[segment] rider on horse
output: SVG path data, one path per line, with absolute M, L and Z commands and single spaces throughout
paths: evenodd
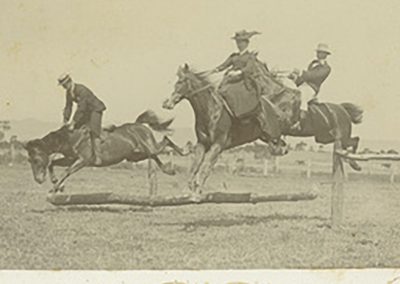
M 263 95 L 259 93 L 259 87 L 254 75 L 256 71 L 255 65 L 257 61 L 257 53 L 248 50 L 251 37 L 260 33 L 256 31 L 247 32 L 246 30 L 236 32 L 232 38 L 236 41 L 238 51 L 232 54 L 221 64 L 212 71 L 213 73 L 220 72 L 227 70 L 224 75 L 224 77 L 219 87 L 219 91 L 222 95 L 227 92 L 230 85 L 242 81 L 247 88 L 255 87 L 259 96 Z M 258 111 L 257 119 L 263 132 L 267 134 L 269 131 L 267 128 L 263 111 Z
M 226 73 L 223 81 L 220 85 L 223 86 L 227 83 L 235 81 L 241 78 L 250 66 L 249 65 L 250 60 L 256 53 L 248 51 L 249 41 L 251 37 L 260 33 L 255 31 L 249 32 L 244 30 L 238 32 L 232 37 L 236 42 L 237 47 L 239 51 L 232 54 L 220 65 L 213 70 L 215 72 L 220 72 L 224 71 L 228 69 Z
M 102 162 L 100 156 L 100 145 L 101 141 L 100 137 L 101 131 L 102 114 L 106 107 L 104 103 L 94 95 L 92 91 L 85 86 L 74 82 L 68 74 L 64 74 L 58 80 L 59 84 L 66 90 L 66 103 L 63 114 L 64 119 L 64 123 L 71 130 L 78 128 L 84 125 L 88 126 L 90 130 L 94 161 L 94 165 L 101 165 Z M 73 117 L 72 121 L 69 123 L 72 112 L 73 101 L 77 104 L 77 108 Z
M 327 56 L 331 54 L 329 47 L 325 44 L 322 43 L 317 46 L 316 53 L 317 58 L 312 61 L 309 65 L 307 69 L 300 74 L 299 70 L 295 69 L 288 77 L 293 80 L 298 88 L 301 92 L 301 110 L 306 111 L 308 110 L 308 104 L 313 102 L 317 102 L 317 96 L 322 84 L 326 79 L 329 75 L 331 71 L 331 67 L 327 64 Z M 303 119 L 302 112 L 300 112 L 300 117 L 298 121 L 292 126 L 292 129 L 301 130 L 301 120 Z

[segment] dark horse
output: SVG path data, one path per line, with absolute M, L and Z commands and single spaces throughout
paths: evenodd
M 315 137 L 315 142 L 323 144 L 329 144 L 335 142 L 336 140 L 340 141 L 341 147 L 345 150 L 351 149 L 352 154 L 357 152 L 359 141 L 359 137 L 352 137 L 352 124 L 358 124 L 362 122 L 363 111 L 360 107 L 350 103 L 340 103 L 342 104 L 326 103 L 310 102 L 306 112 L 302 111 L 305 115 L 301 122 L 301 131 L 291 130 L 291 119 L 300 113 L 299 105 L 301 101 L 296 98 L 300 95 L 297 90 L 286 87 L 271 74 L 264 73 L 264 85 L 267 94 L 266 98 L 274 104 L 278 106 L 278 112 L 282 120 L 286 122 L 281 124 L 281 130 L 283 135 L 298 137 Z M 359 171 L 361 168 L 356 161 L 349 160 L 348 162 L 353 169 Z M 293 111 L 285 105 L 285 101 L 289 102 L 292 98 L 295 102 Z M 289 112 L 282 111 L 286 109 Z
M 322 104 L 310 104 L 309 109 L 306 113 L 302 122 L 302 127 L 301 131 L 286 130 L 282 132 L 288 135 L 298 137 L 315 137 L 315 141 L 322 144 L 329 144 L 339 140 L 342 148 L 347 151 L 350 147 L 352 153 L 356 153 L 359 145 L 359 137 L 352 137 L 352 123 L 357 124 L 361 123 L 362 119 L 362 110 L 353 104 L 349 103 L 336 104 L 330 103 L 326 103 Z M 361 168 L 357 162 L 353 160 L 348 160 L 349 165 L 356 171 L 360 171 Z M 325 107 L 327 115 L 324 114 L 323 108 Z M 325 117 L 325 119 L 320 118 Z
M 279 133 L 272 136 L 262 133 L 261 129 L 255 118 L 247 121 L 248 122 L 238 121 L 232 117 L 216 88 L 204 74 L 193 72 L 186 63 L 184 67 L 180 67 L 177 73 L 178 77 L 173 94 L 163 103 L 163 107 L 167 109 L 173 109 L 182 99 L 187 99 L 193 108 L 195 116 L 195 132 L 197 137 L 197 141 L 194 152 L 195 156 L 190 171 L 190 175 L 189 188 L 196 193 L 201 193 L 201 188 L 205 183 L 210 174 L 210 171 L 217 161 L 218 157 L 223 150 L 227 149 L 260 139 L 269 144 L 275 155 L 287 154 L 287 150 L 283 142 L 280 138 L 279 130 L 277 126 L 279 123 L 276 116 L 270 116 L 266 113 L 266 119 L 265 123 L 269 124 L 272 132 Z M 262 109 L 270 108 L 267 101 L 263 101 L 266 105 Z
M 45 181 L 47 170 L 54 185 L 52 192 L 63 191 L 65 180 L 72 174 L 85 167 L 94 166 L 92 147 L 90 141 L 90 136 L 89 129 L 84 126 L 79 129 L 71 131 L 64 127 L 50 133 L 42 138 L 29 141 L 24 144 L 25 149 L 28 151 L 29 159 L 35 180 L 39 183 L 43 183 Z M 139 116 L 134 123 L 127 123 L 109 130 L 102 133 L 101 155 L 102 163 L 99 167 L 103 167 L 113 165 L 125 160 L 132 162 L 138 162 L 149 158 L 154 160 L 163 172 L 170 175 L 175 174 L 170 164 L 163 164 L 160 160 L 157 155 L 164 150 L 167 145 L 182 155 L 187 155 L 165 135 L 162 141 L 157 142 L 152 131 L 168 131 L 173 119 L 163 122 L 151 111 L 146 111 Z M 68 167 L 63 176 L 58 180 L 54 173 L 54 166 Z M 54 154 L 62 154 L 64 157 L 56 159 Z

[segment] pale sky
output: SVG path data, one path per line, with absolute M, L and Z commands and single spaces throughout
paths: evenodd
M 220 63 L 235 50 L 234 42 L 229 38 L 240 29 L 257 30 L 263 34 L 252 38 L 251 49 L 259 50 L 259 57 L 271 67 L 278 67 L 282 69 L 305 68 L 314 55 L 314 49 L 319 42 L 327 42 L 333 51 L 329 61 L 333 71 L 320 92 L 321 100 L 336 102 L 350 101 L 362 106 L 366 112 L 363 124 L 355 127 L 355 133 L 367 138 L 398 139 L 400 127 L 400 59 L 400 0 L 372 1 L 313 1 L 309 0 L 279 1 L 264 0 L 254 1 L 221 1 L 217 0 L 199 1 L 180 0 L 138 1 L 73 0 L 65 1 L 16 1 L 0 0 L 0 119 L 15 119 L 34 118 L 46 121 L 61 121 L 61 112 L 64 106 L 64 90 L 57 85 L 57 77 L 67 71 L 78 82 L 83 83 L 93 90 L 108 106 L 104 120 L 117 123 L 134 120 L 139 113 L 149 108 L 160 111 L 161 102 L 172 92 L 178 66 L 186 62 L 194 65 L 199 69 L 211 69 Z M 192 110 L 187 103 L 183 103 L 172 112 L 161 111 L 165 115 L 176 116 L 175 126 L 193 126 Z

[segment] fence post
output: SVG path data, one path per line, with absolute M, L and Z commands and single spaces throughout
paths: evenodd
M 268 159 L 266 158 L 264 158 L 263 172 L 263 176 L 268 176 Z
M 333 182 L 331 192 L 331 217 L 332 227 L 336 228 L 340 226 L 343 218 L 344 194 L 344 172 L 343 161 L 341 157 L 335 153 L 342 148 L 340 140 L 336 140 L 334 145 L 333 154 L 333 174 L 332 172 Z
M 274 173 L 278 173 L 279 171 L 279 161 L 277 156 L 272 156 L 273 164 L 273 171 Z
M 396 165 L 393 163 L 391 165 L 390 180 L 390 184 L 394 184 L 395 180 L 396 169 Z
M 231 174 L 232 170 L 231 169 L 230 160 L 228 157 L 227 160 L 226 158 L 224 162 L 225 164 L 225 169 L 227 174 Z
M 148 171 L 149 189 L 149 194 L 151 197 L 156 195 L 157 193 L 157 185 L 158 187 L 157 178 L 157 171 L 155 163 L 153 160 L 154 159 L 149 158 L 148 161 Z
M 15 149 L 17 138 L 14 134 L 10 139 L 10 155 L 11 159 L 9 165 L 9 166 L 13 166 L 16 160 L 16 147 Z
M 190 174 L 191 172 L 191 171 L 193 164 L 195 156 L 195 154 L 194 153 L 190 153 L 187 158 L 187 164 L 188 162 L 187 169 L 187 173 Z
M 170 151 L 169 154 L 169 160 L 171 164 L 171 166 L 174 166 L 174 155 L 173 151 Z
M 12 141 L 10 144 L 10 153 L 11 159 L 9 165 L 11 167 L 12 167 L 15 161 L 16 154 L 15 151 L 15 145 Z
M 348 173 L 346 169 L 346 165 L 344 163 L 343 165 L 343 177 L 344 181 L 348 181 Z
M 310 179 L 311 177 L 311 173 L 312 171 L 311 166 L 312 168 L 312 163 L 311 159 L 308 159 L 307 162 L 307 168 L 306 175 L 307 179 Z

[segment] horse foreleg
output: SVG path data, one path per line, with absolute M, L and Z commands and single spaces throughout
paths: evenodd
M 63 184 L 68 177 L 74 173 L 85 167 L 87 164 L 87 163 L 84 159 L 80 158 L 79 158 L 69 167 L 66 170 L 62 176 L 54 186 L 53 190 L 49 191 L 51 192 L 55 192 L 62 191 L 63 185 Z
M 53 159 L 52 157 L 48 166 L 48 170 L 51 182 L 54 184 L 55 184 L 58 182 L 58 178 L 56 176 L 54 172 L 54 166 L 66 167 L 70 166 L 73 162 L 74 161 L 70 159 L 63 157 L 65 158 Z
M 198 186 L 197 180 L 197 176 L 201 165 L 202 165 L 204 159 L 205 153 L 205 146 L 200 143 L 195 144 L 193 161 L 190 168 L 189 179 L 189 189 L 193 191 L 196 191 L 196 187 Z
M 220 154 L 222 150 L 222 146 L 219 144 L 214 144 L 206 154 L 204 158 L 204 160 L 199 172 L 199 184 L 200 190 L 202 186 L 203 187 L 206 181 L 210 175 L 212 169 L 216 163 Z M 200 192 L 198 193 L 201 193 L 201 189 Z

